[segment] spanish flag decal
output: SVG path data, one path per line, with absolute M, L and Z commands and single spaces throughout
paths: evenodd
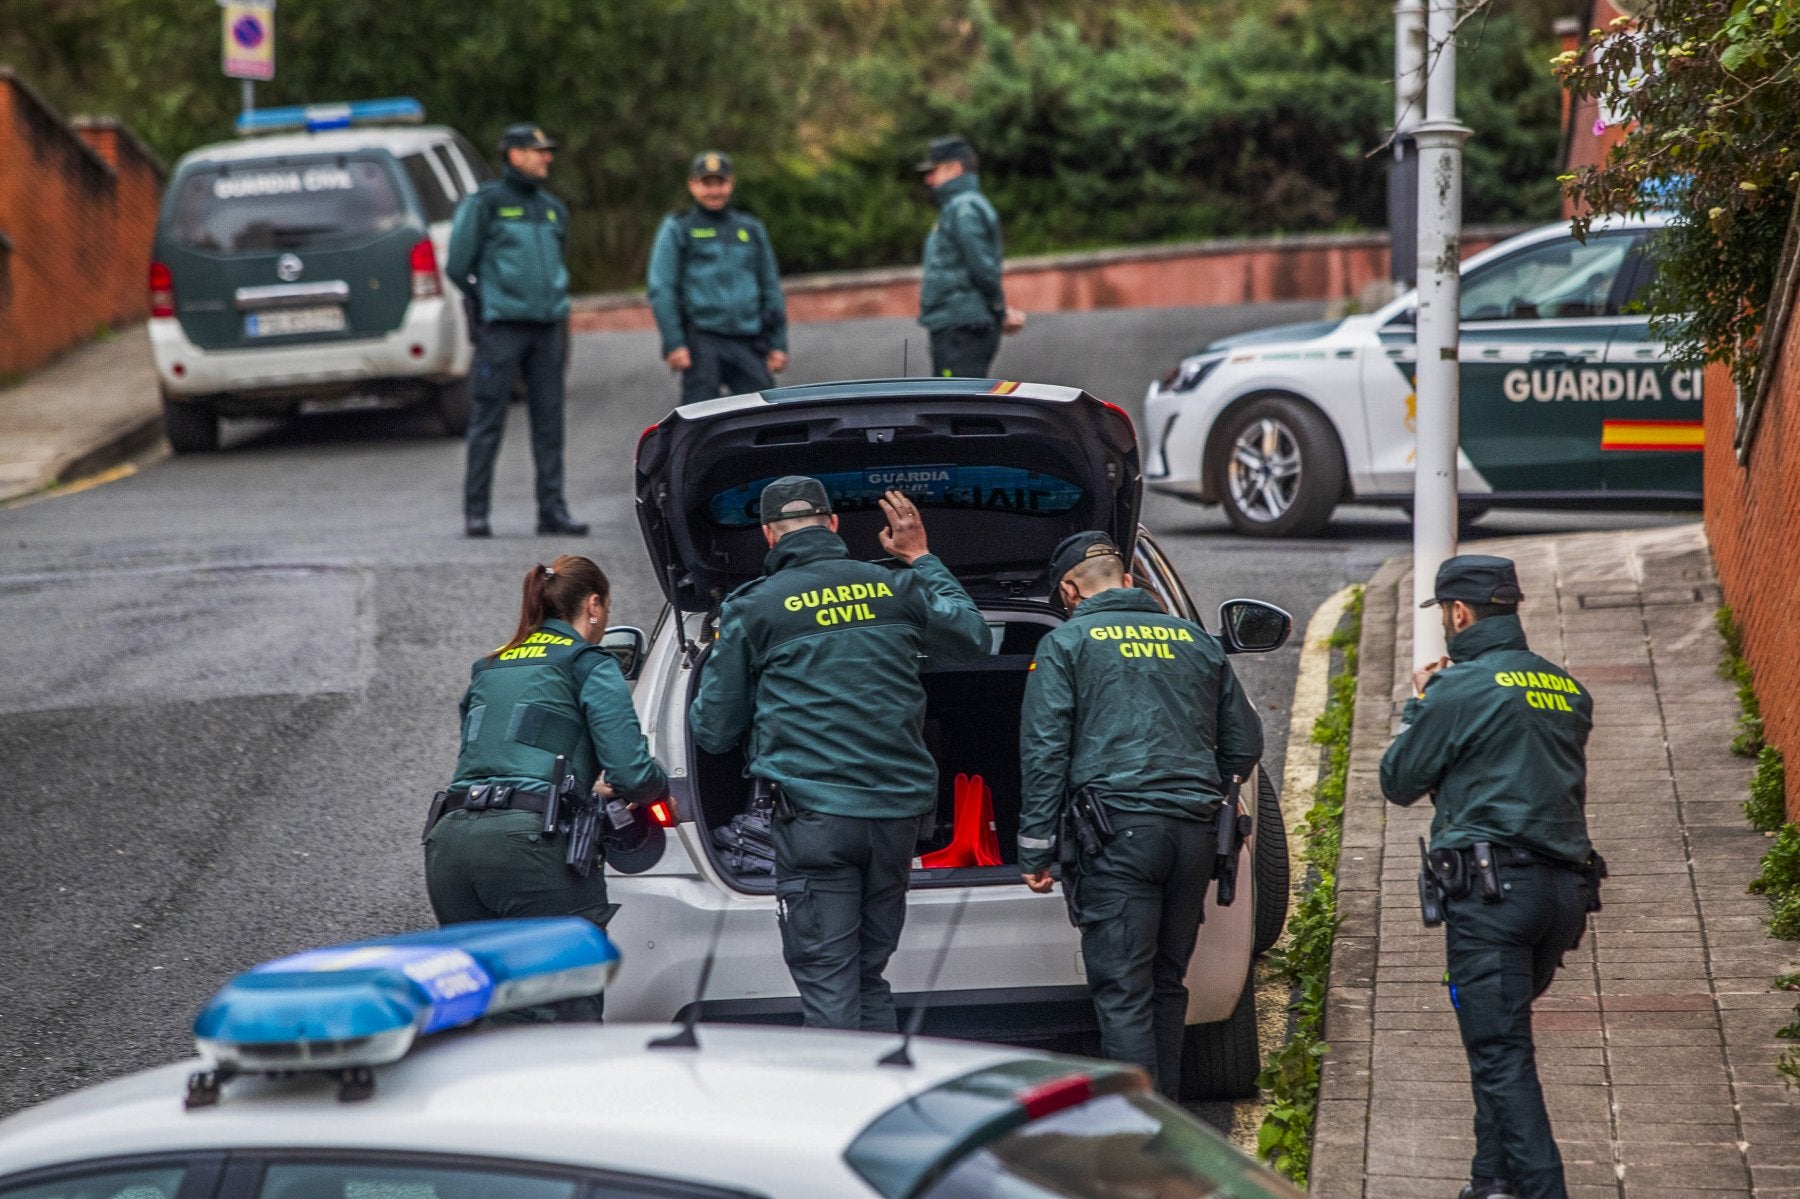
M 1703 423 L 1695 421 L 1605 420 L 1602 427 L 1601 446 L 1602 451 L 1659 452 L 1691 452 L 1703 450 L 1704 442 Z
M 995 384 L 990 390 L 988 394 L 1001 395 L 1010 395 L 1019 388 L 1020 383 L 1015 381 L 1002 381 Z

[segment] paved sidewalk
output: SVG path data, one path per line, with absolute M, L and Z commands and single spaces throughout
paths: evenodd
M 1720 597 L 1700 525 L 1642 531 L 1480 543 L 1480 550 L 1516 558 L 1525 595 L 1524 620 L 1533 649 L 1566 665 L 1595 698 L 1588 808 L 1592 836 L 1611 866 L 1602 912 L 1534 1012 L 1539 1067 L 1573 1199 L 1800 1198 L 1800 1092 L 1785 1090 L 1772 1062 L 1788 1044 L 1772 1035 L 1793 1014 L 1795 994 L 1771 990 L 1771 979 L 1793 967 L 1796 946 L 1766 937 L 1766 901 L 1744 892 L 1768 843 L 1741 814 L 1751 766 L 1728 752 L 1738 710 L 1732 686 L 1715 673 L 1723 648 L 1712 623 Z M 1443 931 L 1422 928 L 1417 909 L 1417 838 L 1429 829 L 1429 801 L 1402 810 L 1381 800 L 1376 769 L 1410 687 L 1412 610 L 1409 563 L 1397 558 L 1367 588 L 1339 891 L 1342 920 L 1333 961 L 1325 1034 L 1332 1048 L 1324 1064 L 1312 1190 L 1331 1199 L 1451 1199 L 1465 1180 L 1473 1144 L 1467 1071 L 1444 986 Z
M 15 386 L 0 389 L 0 502 L 108 468 L 156 445 L 163 435 L 158 389 L 144 323 L 135 322 L 112 338 L 86 344 Z

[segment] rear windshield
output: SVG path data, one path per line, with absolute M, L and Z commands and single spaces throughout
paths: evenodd
M 238 163 L 200 168 L 183 179 L 169 231 L 179 244 L 200 251 L 235 252 L 302 249 L 355 244 L 388 232 L 406 223 L 405 209 L 390 168 L 383 160 L 330 157 Z
M 1069 511 L 1082 502 L 1086 493 L 1077 484 L 1040 472 L 1005 466 L 931 464 L 818 474 L 836 513 L 872 509 L 887 490 L 898 490 L 911 496 L 921 507 L 1002 511 L 1034 515 L 1053 515 Z M 760 524 L 760 493 L 777 476 L 769 476 L 716 492 L 708 502 L 709 516 L 722 527 L 739 528 Z

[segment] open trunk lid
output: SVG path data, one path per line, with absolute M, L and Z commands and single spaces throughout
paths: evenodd
M 1125 412 L 1077 388 L 965 379 L 900 379 L 805 385 L 687 405 L 645 431 L 638 445 L 635 483 L 640 523 L 664 592 L 679 611 L 715 608 L 730 590 L 762 575 L 767 548 L 757 515 L 762 486 L 783 474 L 813 475 L 826 484 L 852 557 L 873 561 L 885 556 L 877 536 L 886 523 L 876 501 L 887 487 L 907 492 L 921 507 L 931 548 L 978 598 L 1043 595 L 1045 565 L 1055 545 L 1070 532 L 1105 529 L 1129 556 L 1141 503 L 1142 472 L 1135 432 Z

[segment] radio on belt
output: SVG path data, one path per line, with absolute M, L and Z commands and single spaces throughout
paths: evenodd
M 214 1067 L 190 1077 L 186 1104 L 189 1108 L 217 1103 L 221 1085 L 240 1073 L 328 1072 L 339 1075 L 341 1099 L 364 1098 L 373 1091 L 371 1068 L 403 1058 L 418 1037 L 472 1023 L 488 1015 L 601 992 L 617 968 L 619 953 L 602 930 L 584 919 L 561 917 L 474 922 L 296 954 L 259 965 L 228 982 L 203 1008 L 193 1024 L 198 1050 Z

